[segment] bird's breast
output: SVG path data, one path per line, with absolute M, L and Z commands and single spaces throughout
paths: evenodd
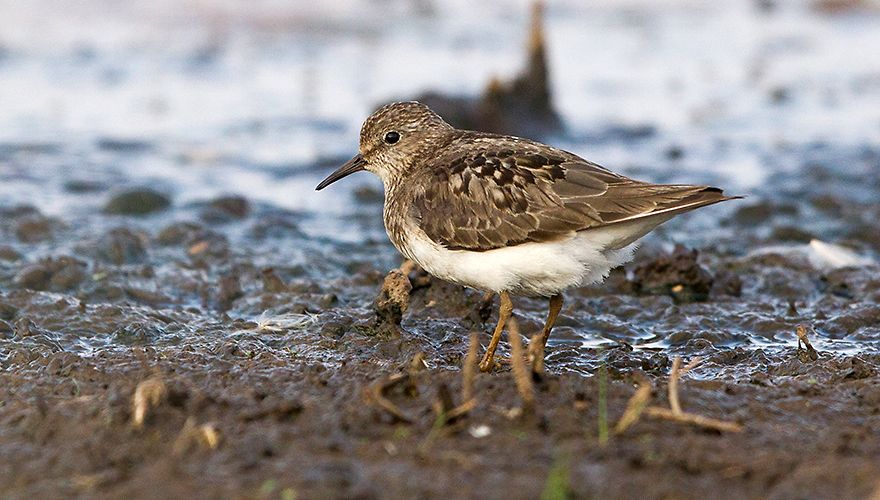
M 414 232 L 419 230 L 417 221 L 410 220 L 412 217 L 406 203 L 398 193 L 392 190 L 386 190 L 385 201 L 383 209 L 383 220 L 385 228 L 390 240 L 397 250 L 410 260 L 414 260 L 409 242 L 410 238 Z

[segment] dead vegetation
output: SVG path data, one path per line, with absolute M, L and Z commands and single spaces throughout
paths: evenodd
M 422 382 L 422 376 L 427 366 L 422 352 L 416 354 L 410 362 L 406 373 L 398 373 L 383 378 L 367 387 L 364 393 L 366 402 L 397 420 L 404 423 L 413 423 L 414 419 L 388 398 L 389 392 L 396 387 L 405 384 L 404 391 L 413 397 L 419 396 L 419 386 Z M 474 387 L 477 368 L 477 352 L 479 344 L 476 334 L 471 336 L 468 352 L 463 361 L 462 378 L 461 403 L 455 404 L 448 386 L 443 383 L 437 384 L 436 397 L 431 405 L 436 419 L 440 426 L 450 423 L 464 416 L 476 407 L 477 401 Z
M 194 448 L 201 447 L 211 450 L 215 449 L 219 446 L 221 438 L 221 434 L 216 424 L 212 423 L 197 424 L 195 417 L 189 416 L 174 443 L 173 448 L 174 455 L 181 455 Z
M 818 360 L 819 355 L 812 345 L 807 335 L 807 325 L 798 325 L 796 328 L 796 334 L 798 339 L 797 348 L 797 357 L 801 362 L 806 363 Z
M 148 415 L 148 411 L 152 408 L 160 404 L 167 394 L 167 387 L 162 378 L 158 376 L 154 376 L 139 383 L 136 388 L 132 400 L 132 424 L 135 429 L 141 429 Z
M 621 435 L 638 422 L 643 416 L 711 429 L 721 432 L 742 432 L 744 428 L 741 424 L 683 411 L 679 394 L 681 377 L 699 365 L 703 361 L 698 356 L 682 367 L 682 358 L 676 357 L 673 362 L 668 381 L 668 407 L 650 405 L 653 389 L 651 382 L 645 375 L 635 374 L 637 390 L 629 400 L 624 412 L 612 429 L 614 435 Z M 511 355 L 509 359 L 511 374 L 522 405 L 505 412 L 512 418 L 534 415 L 536 406 L 535 380 L 539 378 L 543 369 L 542 363 L 536 363 L 538 351 L 524 348 L 518 323 L 515 318 L 511 318 L 509 324 Z M 471 334 L 468 352 L 464 359 L 462 369 L 461 402 L 456 405 L 449 387 L 444 383 L 438 383 L 432 407 L 435 416 L 434 429 L 440 428 L 470 413 L 477 405 L 478 399 L 475 393 L 475 382 L 478 370 L 477 359 L 478 339 L 476 334 Z M 366 402 L 402 423 L 413 423 L 415 419 L 388 398 L 389 391 L 405 383 L 405 392 L 414 397 L 419 394 L 420 375 L 426 366 L 423 355 L 419 352 L 410 363 L 407 373 L 398 373 L 382 378 L 365 389 Z M 600 372 L 599 397 L 599 443 L 606 444 L 610 436 L 605 399 L 607 390 L 607 375 L 603 368 Z M 533 339 L 529 346 L 539 344 L 537 337 Z M 436 433 L 432 432 L 427 441 L 432 441 Z
M 620 434 L 624 432 L 638 421 L 642 415 L 716 430 L 720 432 L 740 432 L 744 430 L 743 425 L 733 422 L 725 421 L 686 412 L 682 409 L 679 397 L 679 383 L 681 376 L 696 367 L 703 360 L 698 357 L 690 361 L 686 366 L 682 367 L 681 357 L 675 357 L 669 377 L 668 390 L 669 408 L 658 406 L 648 406 L 651 397 L 652 387 L 649 380 L 643 376 L 638 378 L 638 389 L 628 403 L 625 411 L 615 426 L 615 434 Z
M 409 381 L 409 375 L 404 373 L 397 373 L 384 378 L 370 385 L 365 391 L 365 398 L 368 403 L 380 409 L 393 417 L 399 421 L 406 423 L 412 423 L 413 419 L 402 411 L 399 407 L 386 397 L 388 391 L 400 384 Z
M 511 317 L 509 321 L 509 340 L 511 347 L 511 369 L 518 392 L 522 401 L 523 411 L 525 413 L 533 412 L 535 396 L 532 378 L 532 372 L 527 363 L 518 324 L 515 318 Z

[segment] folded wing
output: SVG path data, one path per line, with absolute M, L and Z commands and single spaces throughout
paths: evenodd
M 717 188 L 706 186 L 651 184 L 624 177 L 570 153 L 520 139 L 487 136 L 485 141 L 470 139 L 469 155 L 442 155 L 417 174 L 427 177 L 415 194 L 413 210 L 421 228 L 432 240 L 451 249 L 483 251 L 525 243 L 558 240 L 576 232 L 666 214 L 670 215 L 730 199 Z

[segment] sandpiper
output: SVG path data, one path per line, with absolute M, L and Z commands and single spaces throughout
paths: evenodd
M 500 295 L 499 319 L 480 365 L 482 372 L 494 367 L 494 352 L 513 309 L 510 295 L 549 297 L 549 313 L 539 339 L 542 353 L 563 303 L 564 289 L 603 281 L 611 269 L 630 261 L 633 255 L 634 242 L 678 214 L 737 197 L 725 196 L 721 189 L 709 186 L 653 184 L 628 178 L 566 151 L 523 138 L 456 129 L 419 101 L 387 104 L 368 117 L 361 128 L 359 153 L 321 182 L 317 190 L 362 169 L 378 175 L 384 184 L 384 225 L 393 245 L 434 277 Z

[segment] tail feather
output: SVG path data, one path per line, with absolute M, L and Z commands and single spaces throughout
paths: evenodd
M 741 196 L 726 196 L 721 189 L 708 186 L 682 186 L 684 192 L 682 197 L 663 204 L 652 211 L 634 215 L 587 231 L 599 231 L 614 232 L 617 236 L 608 248 L 614 250 L 624 248 L 642 237 L 661 224 L 680 214 L 696 209 L 725 201 L 744 198 Z
M 744 196 L 730 196 L 724 195 L 723 190 L 717 187 L 705 186 L 680 186 L 682 189 L 681 196 L 667 202 L 658 205 L 657 208 L 651 211 L 633 215 L 629 217 L 620 219 L 613 222 L 616 223 L 626 222 L 638 219 L 649 218 L 663 214 L 670 214 L 675 215 L 706 206 L 730 200 L 738 199 L 742 199 Z

